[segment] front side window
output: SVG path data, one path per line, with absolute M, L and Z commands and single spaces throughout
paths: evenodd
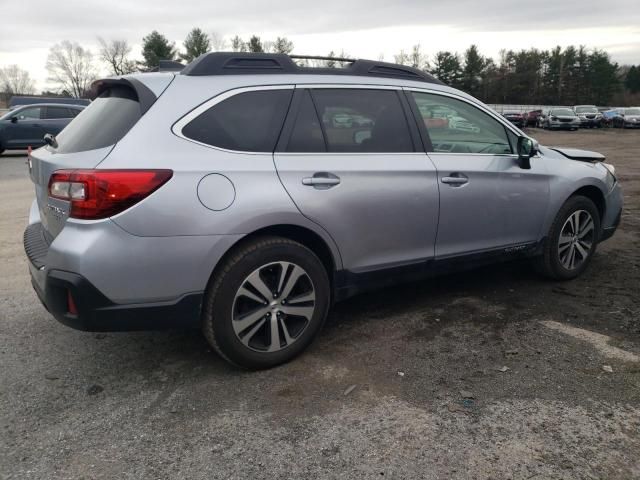
M 273 152 L 291 99 L 292 89 L 276 89 L 272 90 L 260 90 L 240 93 L 224 100 L 214 105 L 183 127 L 182 134 L 188 138 L 209 145 L 230 150 L 250 152 Z
M 468 103 L 451 97 L 419 92 L 411 92 L 415 101 L 422 120 L 430 136 L 434 152 L 451 153 L 497 154 L 512 154 L 513 150 L 506 129 L 503 124 L 488 114 Z
M 20 120 L 32 120 L 41 118 L 41 107 L 30 107 L 32 108 L 27 108 L 20 111 L 13 115 L 17 117 Z
M 325 145 L 328 152 L 357 153 L 413 152 L 414 148 L 405 114 L 396 91 L 379 89 L 311 89 L 312 102 L 306 100 L 301 103 L 307 112 L 296 123 L 292 138 L 296 140 L 293 146 L 300 145 L 299 139 L 305 135 L 310 149 L 301 151 L 324 151 Z M 318 132 L 325 136 L 323 143 L 318 140 Z M 311 111 L 311 106 L 315 106 L 316 115 Z M 287 151 L 295 151 L 288 146 Z

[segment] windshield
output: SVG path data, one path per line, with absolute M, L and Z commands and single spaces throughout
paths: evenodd
M 561 108 L 559 109 L 555 109 L 551 111 L 551 115 L 566 116 L 575 116 L 574 112 L 571 110 L 567 108 Z
M 581 107 L 576 107 L 575 110 L 576 113 L 598 113 L 598 111 L 596 107 L 588 106 L 585 106 Z
M 640 108 L 629 108 L 625 110 L 625 114 L 628 115 L 640 115 Z
M 135 93 L 131 88 L 122 86 L 113 86 L 102 93 L 70 123 L 56 138 L 58 144 L 57 153 L 72 153 L 102 148 L 115 144 L 132 128 L 141 116 L 140 106 Z

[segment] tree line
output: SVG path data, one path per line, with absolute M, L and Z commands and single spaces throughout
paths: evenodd
M 621 66 L 614 62 L 605 51 L 582 46 L 556 47 L 550 50 L 501 50 L 498 60 L 482 55 L 475 44 L 462 53 L 441 51 L 430 57 L 422 52 L 420 45 L 416 44 L 407 51 L 402 50 L 394 56 L 393 61 L 429 72 L 450 86 L 460 89 L 488 103 L 571 105 L 575 104 L 618 105 L 640 104 L 640 65 Z M 158 66 L 160 60 L 175 60 L 187 63 L 210 51 L 267 52 L 290 54 L 294 49 L 294 43 L 285 37 L 265 41 L 255 34 L 246 39 L 237 36 L 227 39 L 215 33 L 208 34 L 198 27 L 189 32 L 180 49 L 155 29 L 142 39 L 142 59 L 131 58 L 132 46 L 125 40 L 106 40 L 98 38 L 99 49 L 95 53 L 75 42 L 63 41 L 51 47 L 46 64 L 50 82 L 58 87 L 56 93 L 67 96 L 80 97 L 87 95 L 91 83 L 98 77 L 100 64 L 106 68 L 110 75 L 121 75 L 138 71 L 148 71 Z M 14 65 L 0 69 L 0 92 L 7 96 L 18 94 L 34 94 L 35 86 L 27 71 Z M 331 50 L 326 61 L 297 61 L 302 65 L 338 68 L 344 65 L 337 58 L 349 56 L 343 51 L 337 54 Z

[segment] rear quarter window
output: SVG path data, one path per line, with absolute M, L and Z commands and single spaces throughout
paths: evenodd
M 141 108 L 134 90 L 124 86 L 113 86 L 103 92 L 86 108 L 80 112 L 56 138 L 58 143 L 57 153 L 72 153 L 108 147 L 118 142 L 136 123 L 142 116 Z
M 251 152 L 273 152 L 292 96 L 293 89 L 275 89 L 273 90 L 261 90 L 239 93 L 216 104 L 195 118 L 182 128 L 182 135 L 197 142 L 229 150 Z

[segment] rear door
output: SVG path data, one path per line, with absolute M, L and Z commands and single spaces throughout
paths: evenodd
M 16 111 L 12 118 L 17 119 L 8 124 L 5 131 L 6 143 L 6 148 L 25 148 L 28 146 L 38 147 L 44 144 L 44 131 L 41 118 L 44 107 L 36 106 L 30 106 Z
M 69 108 L 61 106 L 44 106 L 43 118 L 41 123 L 45 134 L 48 133 L 56 136 L 71 120 L 74 117 Z
M 274 159 L 282 183 L 301 212 L 329 232 L 339 247 L 344 267 L 354 273 L 398 266 L 433 258 L 438 212 L 438 192 L 435 168 L 418 143 L 417 127 L 408 119 L 408 105 L 401 92 L 393 88 L 316 86 L 309 88 L 297 88 Z
M 542 162 L 532 159 L 530 170 L 520 168 L 515 150 L 517 139 L 516 134 L 494 116 L 463 99 L 433 92 L 411 91 L 409 95 L 428 133 L 432 146 L 428 154 L 438 170 L 438 179 L 440 186 L 440 211 L 436 251 L 436 258 L 444 258 L 530 244 L 539 240 L 548 204 L 549 178 Z M 447 122 L 435 122 L 433 112 L 438 112 L 446 107 L 454 113 Z

